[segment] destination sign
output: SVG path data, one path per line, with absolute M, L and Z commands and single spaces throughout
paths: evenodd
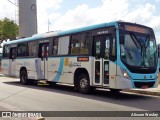
M 135 32 L 147 34 L 151 33 L 150 32 L 150 30 L 149 29 L 138 26 L 125 25 L 125 30 Z

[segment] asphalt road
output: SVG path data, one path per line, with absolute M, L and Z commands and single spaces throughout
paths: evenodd
M 15 111 L 160 111 L 160 97 L 150 96 L 123 92 L 117 95 L 112 94 L 107 90 L 100 90 L 102 89 L 95 90 L 89 95 L 85 95 L 74 91 L 72 86 L 60 85 L 53 86 L 51 87 L 44 85 L 30 85 L 26 86 L 22 85 L 19 83 L 19 79 L 3 77 L 0 77 L 0 111 L 12 110 Z M 160 118 L 155 118 L 143 117 L 140 118 L 136 117 L 129 118 L 115 117 L 108 117 L 110 118 L 102 117 L 75 117 L 67 117 L 66 119 L 77 120 L 112 120 L 131 120 L 129 119 L 136 120 L 150 120 L 152 119 L 157 120 Z M 62 120 L 64 120 L 64 119 L 64 118 L 57 117 L 55 118 L 45 118 L 49 120 L 55 119 Z M 160 117 L 160 113 L 159 116 Z

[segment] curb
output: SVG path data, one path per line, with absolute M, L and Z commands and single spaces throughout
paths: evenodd
M 153 91 L 149 91 L 137 90 L 123 90 L 124 92 L 128 92 L 142 94 L 149 95 L 160 96 L 160 92 Z

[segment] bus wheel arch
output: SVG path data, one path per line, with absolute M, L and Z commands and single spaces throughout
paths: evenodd
M 91 89 L 90 84 L 90 80 L 88 71 L 84 68 L 77 68 L 74 74 L 74 85 L 75 89 L 79 91 L 81 93 L 85 94 L 90 92 L 90 87 Z
M 20 80 L 21 84 L 26 85 L 29 83 L 28 78 L 27 69 L 25 67 L 21 67 L 20 71 L 20 75 L 18 76 L 20 76 Z

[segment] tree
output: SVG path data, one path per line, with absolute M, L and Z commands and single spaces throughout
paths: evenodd
M 0 20 L 0 43 L 1 43 L 5 40 L 10 39 L 11 40 L 15 40 L 18 35 L 19 27 L 14 21 L 7 18 L 2 19 L 4 20 Z

